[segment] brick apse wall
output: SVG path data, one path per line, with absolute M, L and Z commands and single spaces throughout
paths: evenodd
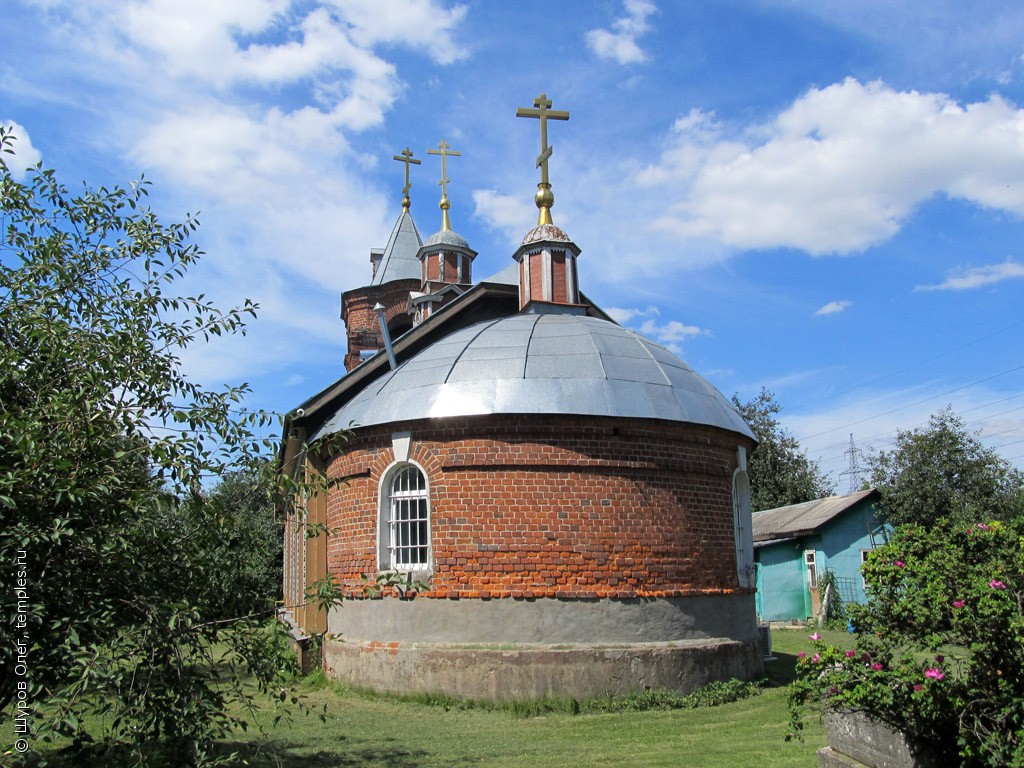
M 423 468 L 429 481 L 433 572 L 426 598 L 644 598 L 750 593 L 738 585 L 733 521 L 732 480 L 738 446 L 753 447 L 745 437 L 710 427 L 652 420 L 532 416 L 485 416 L 418 422 L 362 430 L 328 463 L 329 478 L 344 481 L 329 497 L 327 567 L 354 596 L 363 595 L 362 573 L 372 578 L 377 572 L 379 482 L 393 461 L 392 434 L 400 429 L 412 432 L 411 459 Z

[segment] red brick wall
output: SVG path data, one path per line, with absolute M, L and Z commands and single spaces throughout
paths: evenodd
M 347 350 L 344 362 L 346 370 L 350 371 L 360 364 L 359 352 L 366 349 L 379 350 L 384 346 L 380 333 L 378 319 L 372 308 L 379 302 L 385 306 L 385 319 L 394 336 L 405 330 L 409 323 L 405 317 L 409 293 L 420 288 L 419 280 L 411 279 L 390 282 L 379 286 L 366 286 L 346 292 L 342 297 L 342 318 L 346 326 Z
M 566 277 L 566 256 L 564 251 L 556 251 L 552 253 L 552 299 L 554 303 L 569 303 L 569 299 L 567 294 Z
M 543 284 L 544 272 L 543 253 L 535 253 L 527 256 L 530 260 L 530 296 L 532 301 L 544 301 Z
M 750 446 L 744 437 L 709 427 L 644 420 L 491 416 L 412 424 L 412 459 L 424 467 L 429 481 L 434 571 L 428 597 L 605 597 L 628 598 L 741 592 L 737 582 L 731 487 L 737 445 Z M 329 476 L 347 481 L 333 492 L 328 502 L 328 567 L 352 592 L 361 592 L 360 573 L 375 576 L 377 560 L 378 483 L 393 459 L 390 429 L 361 430 L 344 453 L 329 463 Z

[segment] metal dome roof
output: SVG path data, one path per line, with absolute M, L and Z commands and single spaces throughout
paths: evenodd
M 371 383 L 317 429 L 314 438 L 351 428 L 421 419 L 493 414 L 566 414 L 661 419 L 714 426 L 753 437 L 749 428 L 724 396 L 666 348 L 611 322 L 578 314 L 544 313 L 515 315 L 471 325 L 440 340 Z
M 441 230 L 429 236 L 425 242 L 423 247 L 427 247 L 439 245 L 450 245 L 459 247 L 465 249 L 469 249 L 469 245 L 465 238 L 451 230 Z

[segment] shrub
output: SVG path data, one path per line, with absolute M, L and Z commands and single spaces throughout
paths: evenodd
M 1010 521 L 964 525 L 945 524 L 929 529 L 913 524 L 900 528 L 890 543 L 871 554 L 863 569 L 870 600 L 866 606 L 849 606 L 851 620 L 858 634 L 855 650 L 844 650 L 827 645 L 813 634 L 814 652 L 801 656 L 789 694 L 794 736 L 799 733 L 807 707 L 860 711 L 932 746 L 945 761 L 959 761 L 962 766 L 1024 766 L 1024 516 Z

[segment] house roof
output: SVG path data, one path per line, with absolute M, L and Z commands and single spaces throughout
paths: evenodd
M 788 540 L 815 533 L 823 526 L 844 512 L 864 501 L 879 496 L 877 489 L 872 488 L 867 490 L 842 496 L 835 496 L 787 506 L 756 512 L 752 515 L 752 528 L 754 541 L 763 545 Z

